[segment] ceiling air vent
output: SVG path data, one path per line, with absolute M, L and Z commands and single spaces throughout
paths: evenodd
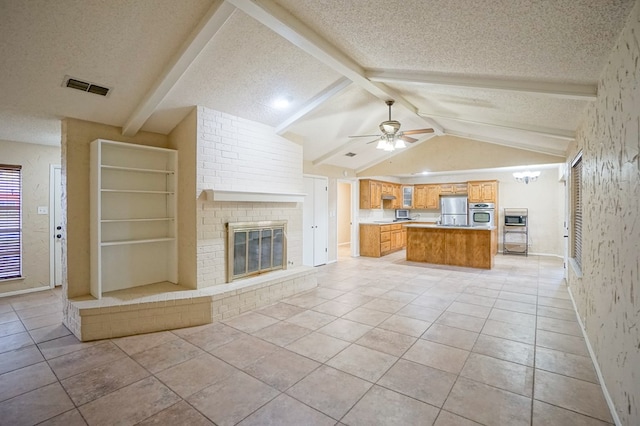
M 352 157 L 356 156 L 356 154 L 352 152 L 349 152 L 344 155 L 348 157 Z
M 109 88 L 80 80 L 67 76 L 65 77 L 64 86 L 66 87 L 83 91 L 95 94 L 102 96 L 107 96 L 111 88 Z

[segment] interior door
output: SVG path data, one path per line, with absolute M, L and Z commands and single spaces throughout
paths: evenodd
M 314 248 L 314 266 L 322 265 L 327 263 L 328 255 L 328 180 L 325 178 L 314 178 L 314 217 L 315 221 Z
M 316 266 L 326 264 L 328 256 L 328 194 L 327 190 L 328 182 L 327 178 L 315 177 L 304 177 L 304 190 L 307 195 L 303 204 L 303 265 Z

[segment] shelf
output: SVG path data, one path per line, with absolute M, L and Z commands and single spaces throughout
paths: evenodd
M 128 190 L 104 189 L 100 189 L 101 192 L 106 193 L 125 193 L 146 194 L 153 194 L 170 195 L 174 195 L 175 193 L 176 192 L 168 191 L 160 191 L 138 190 Z
M 175 238 L 171 237 L 166 237 L 164 238 L 145 239 L 137 240 L 129 240 L 113 241 L 101 242 L 100 244 L 102 247 L 111 246 L 138 244 L 143 244 L 160 242 L 175 241 Z
M 209 201 L 254 202 L 292 202 L 296 203 L 304 201 L 306 194 L 300 193 L 280 193 L 260 192 L 238 191 L 218 190 L 206 189 L 204 191 Z
M 90 155 L 91 161 L 90 190 L 91 226 L 90 230 L 91 250 L 91 274 L 90 291 L 95 298 L 100 299 L 103 294 L 111 291 L 128 289 L 157 282 L 177 283 L 177 176 L 177 150 L 97 139 L 91 143 Z
M 119 166 L 105 165 L 100 165 L 103 170 L 125 171 L 127 172 L 150 173 L 169 174 L 173 174 L 176 172 L 172 170 L 152 169 L 138 168 Z
M 175 220 L 175 218 L 169 217 L 163 217 L 159 218 L 138 218 L 116 219 L 103 219 L 99 222 L 104 223 L 113 223 L 134 222 L 140 222 L 163 221 L 171 221 Z

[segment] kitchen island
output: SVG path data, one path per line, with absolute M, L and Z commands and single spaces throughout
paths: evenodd
M 478 227 L 420 224 L 405 224 L 405 229 L 407 230 L 406 259 L 410 261 L 488 269 L 493 268 L 496 233 L 494 227 Z

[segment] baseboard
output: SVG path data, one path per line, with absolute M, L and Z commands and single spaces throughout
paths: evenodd
M 615 406 L 606 386 L 603 376 L 596 357 L 587 335 L 586 330 L 578 312 L 574 297 L 570 288 L 567 284 L 567 287 L 576 315 L 578 321 L 590 355 L 593 364 L 605 398 L 614 422 L 616 426 L 623 426 L 617 414 Z
M 3 293 L 0 293 L 0 298 L 30 293 L 35 292 L 43 291 L 53 289 L 49 286 L 45 286 L 41 287 L 31 288 L 21 290 L 17 290 Z

